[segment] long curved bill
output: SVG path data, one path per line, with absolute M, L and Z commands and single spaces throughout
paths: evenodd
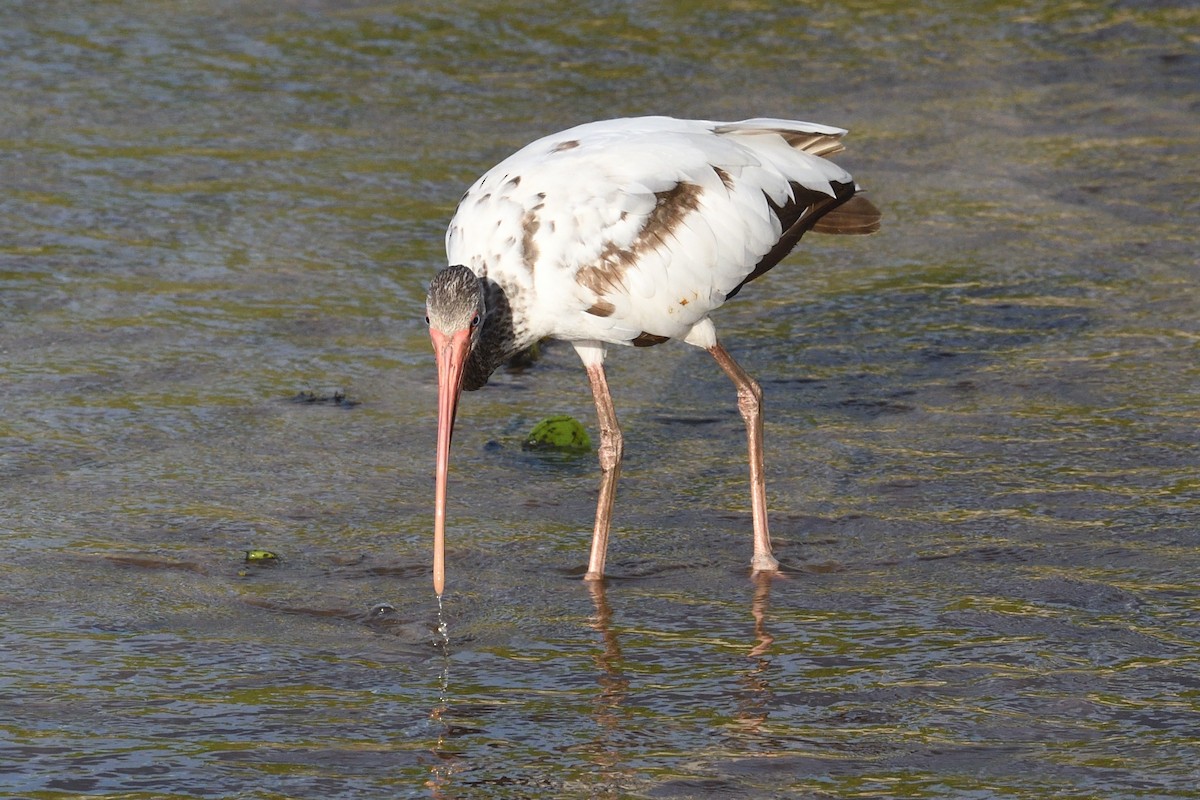
M 470 330 L 465 330 L 450 334 L 430 328 L 430 333 L 436 357 L 438 377 L 438 427 L 437 436 L 433 580 L 436 593 L 440 598 L 444 591 L 445 579 L 445 550 L 444 537 L 447 497 L 447 486 L 450 445 L 465 364 L 470 347 Z

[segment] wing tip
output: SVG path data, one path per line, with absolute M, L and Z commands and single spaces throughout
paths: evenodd
M 812 230 L 818 233 L 840 235 L 863 235 L 875 233 L 881 229 L 881 212 L 871 201 L 861 194 L 855 194 L 853 197 L 822 215 L 813 225 Z

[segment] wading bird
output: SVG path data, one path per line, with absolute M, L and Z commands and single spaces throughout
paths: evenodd
M 722 123 L 648 116 L 589 123 L 534 141 L 487 172 L 463 195 L 445 238 L 449 265 L 431 280 L 426 313 L 437 362 L 439 410 L 436 459 L 434 586 L 439 597 L 444 591 L 444 539 L 450 442 L 461 389 L 478 390 L 501 363 L 546 336 L 571 342 L 586 368 L 599 419 L 601 482 L 586 580 L 602 579 L 623 442 L 602 365 L 609 345 L 650 346 L 675 338 L 708 351 L 737 387 L 738 407 L 747 427 L 753 528 L 753 572 L 777 571 L 769 537 L 763 471 L 762 390 L 718 342 L 709 314 L 786 256 L 805 232 L 856 234 L 878 231 L 880 212 L 857 191 L 851 175 L 825 157 L 842 150 L 842 128 L 771 118 Z

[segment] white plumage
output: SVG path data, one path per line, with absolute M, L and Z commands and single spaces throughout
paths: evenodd
M 761 390 L 719 344 L 709 314 L 785 256 L 805 232 L 868 233 L 878 230 L 879 212 L 859 195 L 850 174 L 824 157 L 841 150 L 842 129 L 796 121 L 760 118 L 731 123 L 647 117 L 589 123 L 534 141 L 487 172 L 464 195 L 446 234 L 449 264 L 432 282 L 426 307 L 439 368 L 439 416 L 434 577 L 439 596 L 444 584 L 444 527 L 450 438 L 460 390 L 480 388 L 499 363 L 545 336 L 571 341 L 586 366 L 600 420 L 601 485 L 587 579 L 601 579 L 623 443 L 602 368 L 608 344 L 647 346 L 678 338 L 707 350 L 738 387 L 738 405 L 748 427 L 755 571 L 776 571 L 767 525 L 762 459 Z
M 643 333 L 669 338 L 686 338 L 695 324 L 720 305 L 782 236 L 782 223 L 766 199 L 781 207 L 793 198 L 793 183 L 831 198 L 836 197 L 835 184 L 853 186 L 851 175 L 831 161 L 787 144 L 780 131 L 803 137 L 830 153 L 844 129 L 779 119 L 757 119 L 728 123 L 647 117 L 588 123 L 532 142 L 488 171 L 466 192 L 447 231 L 448 264 L 462 264 L 524 299 L 530 336 L 627 344 Z M 605 262 L 604 253 L 631 252 L 661 207 L 659 195 L 684 185 L 696 187 L 695 207 L 658 241 L 640 249 L 636 269 L 626 270 L 617 280 L 580 283 L 579 274 Z M 614 306 L 607 316 L 589 313 L 601 300 Z

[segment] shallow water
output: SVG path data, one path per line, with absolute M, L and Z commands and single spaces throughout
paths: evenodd
M 1200 396 L 1197 239 L 1200 78 L 1197 11 L 1159 4 L 846 4 L 814 11 L 765 3 L 507 5 L 171 3 L 0 5 L 0 538 L 0 795 L 18 797 L 1195 797 L 1200 701 L 1200 479 L 1195 472 Z M 716 316 L 727 345 L 767 392 L 768 492 L 784 579 L 749 580 L 750 531 L 741 427 L 728 382 L 703 354 L 678 345 L 612 354 L 610 379 L 629 442 L 606 587 L 582 585 L 597 473 L 592 457 L 548 459 L 519 448 L 539 418 L 565 412 L 593 423 L 586 382 L 570 347 L 552 344 L 531 370 L 505 372 L 463 402 L 455 444 L 445 608 L 430 590 L 434 377 L 422 309 L 425 281 L 444 261 L 441 233 L 459 195 L 478 173 L 531 138 L 588 119 L 643 113 L 718 118 L 789 114 L 852 128 L 844 162 L 885 212 L 885 231 L 864 239 L 815 238 Z M 275 566 L 245 562 L 253 547 L 278 553 Z

